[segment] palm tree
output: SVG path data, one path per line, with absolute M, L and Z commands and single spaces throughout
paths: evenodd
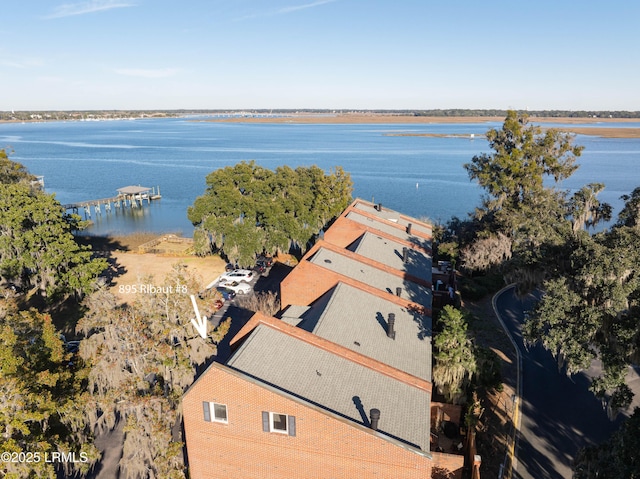
M 440 319 L 443 325 L 443 331 L 436 336 L 434 343 L 436 349 L 435 360 L 435 365 L 433 369 L 433 379 L 440 390 L 448 400 L 454 403 L 462 401 L 464 394 L 464 389 L 476 372 L 477 366 L 471 342 L 467 336 L 467 324 L 463 316 L 462 312 L 449 305 L 444 307 Z

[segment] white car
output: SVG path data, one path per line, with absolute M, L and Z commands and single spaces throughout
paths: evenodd
M 232 291 L 239 295 L 248 294 L 252 289 L 250 285 L 246 282 L 230 281 L 221 281 L 218 286 L 223 287 Z
M 223 273 L 220 277 L 220 282 L 241 282 L 239 281 L 249 282 L 253 279 L 254 275 L 254 271 L 243 269 L 235 270 Z

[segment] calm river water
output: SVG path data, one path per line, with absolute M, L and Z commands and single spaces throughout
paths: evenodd
M 351 174 L 354 184 L 354 196 L 375 201 L 412 216 L 443 223 L 453 216 L 464 217 L 480 203 L 481 189 L 469 179 L 463 167 L 476 154 L 489 151 L 486 140 L 480 137 L 490 127 L 501 127 L 500 123 L 454 124 L 359 125 L 219 123 L 196 121 L 191 117 L 170 119 L 0 124 L 0 147 L 7 150 L 11 159 L 23 163 L 33 174 L 44 175 L 46 189 L 63 204 L 113 196 L 118 188 L 130 185 L 160 187 L 162 199 L 136 212 L 93 214 L 92 234 L 126 233 L 137 231 L 176 232 L 191 236 L 194 229 L 186 217 L 186 209 L 205 190 L 205 176 L 213 170 L 245 160 L 254 160 L 263 167 L 317 165 L 327 171 L 338 164 Z M 574 190 L 590 182 L 604 182 L 607 187 L 600 198 L 611 203 L 616 214 L 623 204 L 619 198 L 640 185 L 640 139 L 608 139 L 579 135 L 575 142 L 585 146 L 578 171 L 561 186 Z M 399 133 L 430 133 L 463 134 L 468 137 L 436 137 L 392 136 Z

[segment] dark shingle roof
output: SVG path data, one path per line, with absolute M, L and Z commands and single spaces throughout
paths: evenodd
M 339 284 L 318 301 L 302 314 L 297 326 L 323 338 L 427 381 L 431 381 L 431 318 L 408 310 L 392 302 L 343 283 Z M 391 312 L 395 315 L 395 340 L 387 336 L 388 317 Z M 289 308 L 290 315 L 295 311 Z
M 408 247 L 399 242 L 391 240 L 369 232 L 365 232 L 355 243 L 351 245 L 348 249 L 356 253 L 365 257 L 384 264 L 397 270 L 427 281 L 431 281 L 432 260 L 430 256 L 420 250 Z M 403 262 L 403 250 L 407 248 L 407 262 Z
M 401 288 L 401 294 L 403 298 L 430 308 L 432 303 L 432 292 L 430 288 L 416 283 L 399 276 L 375 267 L 327 248 L 321 247 L 308 260 L 314 264 L 355 280 L 364 283 L 391 294 L 396 294 L 397 288 Z
M 226 364 L 233 368 L 322 408 L 338 414 L 355 422 L 367 426 L 369 410 L 374 407 L 382 411 L 378 431 L 424 451 L 429 451 L 430 429 L 430 393 L 319 347 L 260 323 Z

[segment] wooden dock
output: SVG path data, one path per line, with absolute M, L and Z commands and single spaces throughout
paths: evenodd
M 80 210 L 84 210 L 85 215 L 85 219 L 91 218 L 91 208 L 93 207 L 95 214 L 102 214 L 103 207 L 106 213 L 111 212 L 113 207 L 117 209 L 130 207 L 131 208 L 138 208 L 143 207 L 146 199 L 148 205 L 153 200 L 161 199 L 160 188 L 151 188 L 139 186 L 127 186 L 116 190 L 118 194 L 112 197 L 90 200 L 62 205 L 65 210 L 72 210 L 72 212 L 77 214 Z

